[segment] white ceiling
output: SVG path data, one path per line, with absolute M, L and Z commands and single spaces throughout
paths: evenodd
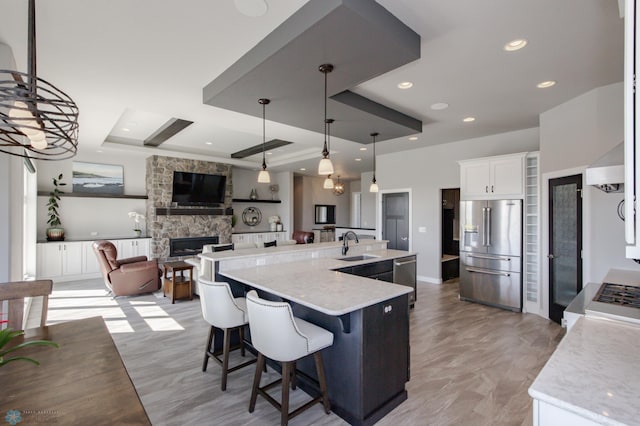
M 229 154 L 262 142 L 262 122 L 257 118 L 202 104 L 202 89 L 305 3 L 305 0 L 266 0 L 269 10 L 260 17 L 249 17 L 240 13 L 233 0 L 113 0 L 109 1 L 57 0 L 37 2 L 38 75 L 69 94 L 80 107 L 80 152 L 122 150 L 152 154 L 182 152 L 218 159 L 244 167 L 259 167 L 260 155 L 241 160 L 229 160 Z M 423 131 L 415 142 L 403 138 L 381 142 L 375 149 L 380 154 L 538 126 L 539 114 L 593 88 L 623 80 L 623 24 L 616 0 L 377 0 L 422 37 L 421 59 L 353 88 L 356 93 L 422 120 Z M 306 173 L 314 176 L 321 150 L 322 135 L 271 121 L 266 122 L 267 139 L 282 139 L 295 143 L 275 150 L 267 159 L 271 171 L 307 169 Z M 12 47 L 18 70 L 27 71 L 27 0 L 0 0 L 0 41 Z M 332 138 L 332 158 L 342 178 L 358 178 L 362 171 L 372 170 L 371 147 Z M 142 147 L 142 141 L 172 116 L 195 122 L 156 149 Z M 517 38 L 526 38 L 529 43 L 523 50 L 508 53 L 502 50 L 504 43 Z M 535 84 L 545 80 L 557 80 L 555 87 L 539 90 Z M 447 102 L 450 108 L 440 111 L 430 110 L 431 103 Z M 397 82 L 413 81 L 411 90 L 398 90 Z M 474 123 L 462 123 L 465 116 L 478 117 Z

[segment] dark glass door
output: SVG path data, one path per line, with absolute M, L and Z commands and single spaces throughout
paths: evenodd
M 404 250 L 409 251 L 409 197 L 407 192 L 402 193 L 395 193 L 383 194 L 382 199 L 382 239 L 388 240 L 388 249 Z
M 549 225 L 549 318 L 560 324 L 565 309 L 582 288 L 582 175 L 573 175 L 549 180 L 549 212 L 550 216 Z

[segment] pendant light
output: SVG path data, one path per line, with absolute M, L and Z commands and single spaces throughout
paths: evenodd
M 332 119 L 326 119 L 325 121 L 326 137 L 326 145 L 329 151 L 330 151 L 330 125 L 335 121 Z M 334 189 L 334 183 L 332 177 L 331 179 L 331 175 L 332 174 L 328 175 L 323 184 L 323 188 L 326 189 Z
M 333 165 L 330 159 L 330 152 L 328 148 L 326 127 L 327 121 L 327 74 L 333 71 L 333 65 L 329 64 L 324 64 L 319 66 L 319 71 L 324 74 L 324 108 L 325 130 L 325 138 L 324 145 L 322 153 L 323 157 L 320 161 L 318 168 L 318 175 L 329 175 L 333 174 L 334 170 Z
M 376 160 L 375 145 L 376 137 L 380 134 L 376 132 L 369 134 L 372 136 L 373 140 L 373 175 L 372 182 L 368 191 L 376 194 L 379 190 L 376 179 Z
M 331 180 L 331 175 L 328 175 L 325 179 L 323 185 L 323 189 L 333 189 L 334 187 L 334 183 L 332 179 Z
M 48 82 L 37 77 L 36 64 L 35 0 L 29 0 L 28 7 L 28 73 L 11 70 L 0 70 L 0 151 L 12 155 L 42 160 L 61 160 L 73 157 L 77 151 L 78 123 L 78 108 L 74 101 L 66 94 Z
M 345 190 L 344 184 L 340 181 L 340 177 L 338 174 L 338 178 L 337 181 L 334 185 L 333 192 L 336 196 L 340 196 L 340 195 L 344 194 Z
M 266 117 L 265 112 L 266 106 L 270 103 L 269 99 L 262 98 L 257 101 L 262 105 L 263 125 L 263 151 L 262 149 L 263 156 L 262 169 L 258 175 L 258 183 L 271 183 L 270 175 L 267 169 L 265 154 L 266 133 L 265 128 Z

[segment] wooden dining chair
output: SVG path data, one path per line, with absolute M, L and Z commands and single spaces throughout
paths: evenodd
M 25 297 L 31 297 L 42 296 L 43 298 L 40 326 L 45 326 L 47 316 L 48 304 L 48 297 L 52 292 L 52 280 L 38 280 L 34 281 L 23 281 L 0 283 L 0 310 L 2 307 L 2 302 L 8 300 L 8 322 L 7 327 L 16 330 L 23 330 L 26 320 L 24 317 L 24 301 Z

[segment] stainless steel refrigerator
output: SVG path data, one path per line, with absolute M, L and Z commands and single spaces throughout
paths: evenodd
M 478 201 L 460 201 L 460 299 L 478 302 L 515 311 L 522 311 L 522 200 L 478 200 Z

